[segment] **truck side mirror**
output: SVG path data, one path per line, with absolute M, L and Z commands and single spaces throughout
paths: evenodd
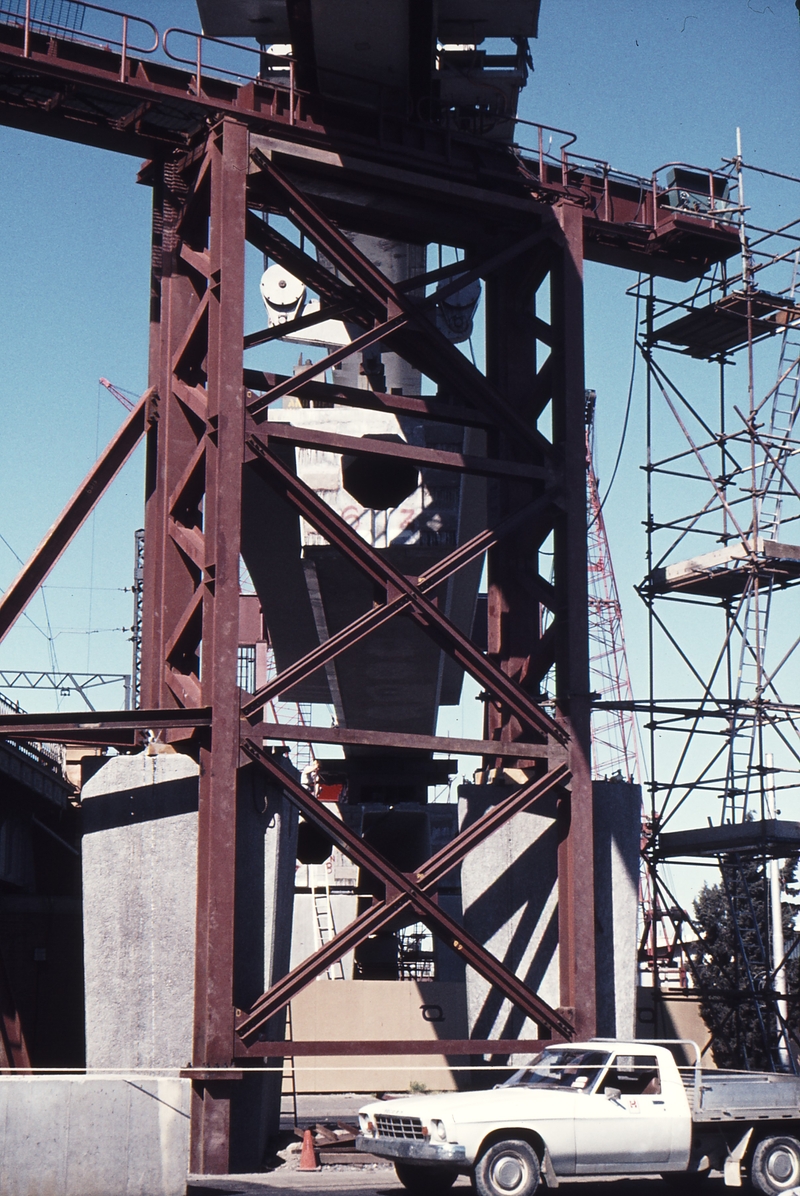
M 614 1087 L 604 1087 L 604 1093 L 605 1097 L 610 1100 L 619 1100 L 621 1097 L 621 1089 Z

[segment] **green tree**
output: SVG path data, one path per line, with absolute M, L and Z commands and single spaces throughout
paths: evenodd
M 701 937 L 692 950 L 695 980 L 702 993 L 700 1011 L 713 1037 L 713 1054 L 718 1067 L 772 1070 L 777 1064 L 779 1029 L 774 1000 L 759 995 L 772 991 L 768 864 L 762 859 L 729 855 L 721 860 L 722 880 L 716 885 L 705 884 L 695 901 L 695 925 Z M 793 943 L 797 893 L 796 877 L 798 856 L 786 861 L 782 869 L 782 915 L 786 950 Z M 797 995 L 800 990 L 800 963 L 792 957 L 786 967 L 789 1030 L 796 1040 L 800 1035 Z

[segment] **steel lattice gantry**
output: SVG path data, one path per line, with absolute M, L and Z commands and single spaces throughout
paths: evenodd
M 11 24 L 0 25 L 0 118 L 6 124 L 149 157 L 140 177 L 154 192 L 150 390 L 0 604 L 1 639 L 142 435 L 148 435 L 140 711 L 2 718 L 2 729 L 15 735 L 136 746 L 142 729 L 157 730 L 200 761 L 198 880 L 194 1032 L 192 1170 L 211 1173 L 228 1170 L 231 1096 L 248 1061 L 280 1057 L 286 1044 L 263 1039 L 267 1021 L 343 951 L 409 909 L 535 1022 L 564 1037 L 595 1030 L 596 992 L 592 806 L 590 773 L 582 274 L 584 257 L 688 280 L 737 250 L 737 236 L 722 222 L 668 210 L 655 181 L 615 177 L 605 163 L 590 171 L 543 153 L 525 158 L 500 142 L 310 94 L 267 77 L 243 83 L 208 76 L 194 72 L 109 49 L 108 36 L 67 40 Z M 411 628 L 481 684 L 486 705 L 484 740 L 460 744 L 492 768 L 511 758 L 531 777 L 415 871 L 404 874 L 324 811 L 264 747 L 277 730 L 262 721 L 265 702 L 298 686 L 387 626 Z M 380 883 L 382 895 L 347 928 L 245 1010 L 236 1008 L 234 986 L 237 776 L 254 763 Z M 370 585 L 371 602 L 250 698 L 237 687 L 239 561 L 252 477 L 306 522 Z M 435 904 L 435 887 L 485 835 L 547 794 L 558 796 L 559 1010 L 552 1009 Z M 295 449 L 307 448 L 485 478 L 487 493 L 485 524 L 413 577 L 362 538 L 297 474 Z M 319 319 L 346 317 L 357 330 L 351 343 L 292 378 L 245 368 L 244 350 L 290 329 L 244 335 L 245 251 L 248 241 L 320 296 Z M 287 394 L 451 427 L 457 449 L 324 433 L 270 419 L 270 407 Z M 487 372 L 482 373 L 436 329 L 430 283 L 461 290 L 472 277 L 484 280 Z M 379 344 L 436 384 L 435 398 L 327 385 L 325 369 Z M 384 275 L 343 231 L 425 245 L 438 242 L 463 248 L 463 262 L 399 284 Z M 444 750 L 448 741 L 391 727 L 279 728 L 280 737 L 374 747 L 402 756 Z M 487 648 L 473 641 L 443 612 L 443 584 L 488 555 Z M 438 1043 L 435 1049 L 466 1054 L 476 1043 Z M 321 1053 L 333 1044 L 294 1044 L 293 1053 Z M 288 239 L 278 218 L 289 220 L 300 237 Z
M 469 196 L 460 214 L 474 234 L 466 246 L 468 264 L 487 284 L 487 377 L 482 376 L 435 328 L 424 305 L 389 283 L 339 230 L 318 193 L 313 202 L 298 176 L 289 144 L 266 155 L 242 123 L 224 118 L 213 128 L 203 149 L 152 171 L 157 237 L 151 379 L 160 396 L 148 443 L 142 702 L 148 708 L 211 706 L 214 738 L 202 741 L 194 1067 L 231 1067 L 237 1054 L 269 1053 L 252 1032 L 292 996 L 292 983 L 241 1016 L 233 1044 L 233 965 L 236 777 L 240 764 L 240 695 L 236 685 L 243 465 L 259 474 L 376 586 L 374 608 L 281 674 L 245 706 L 247 753 L 282 775 L 263 750 L 262 706 L 390 619 L 409 618 L 479 681 L 488 694 L 486 739 L 530 743 L 519 763 L 537 768 L 546 788 L 572 774 L 569 792 L 562 790 L 559 895 L 562 1016 L 546 1009 L 458 927 L 449 924 L 422 890 L 386 874 L 387 906 L 402 884 L 407 902 L 537 1017 L 562 1032 L 592 1033 L 594 1023 L 594 936 L 587 640 L 581 209 L 567 203 L 553 209 L 530 203 L 521 221 L 474 219 Z M 488 527 L 439 563 L 428 578 L 408 579 L 365 542 L 298 477 L 285 452 L 286 441 L 304 444 L 302 429 L 268 422 L 269 403 L 308 384 L 338 404 L 356 403 L 484 429 L 487 453 L 471 457 L 372 441 L 369 452 L 413 456 L 421 463 L 489 477 Z M 248 238 L 320 292 L 324 309 L 345 304 L 364 332 L 339 357 L 380 341 L 437 382 L 437 399 L 338 390 L 315 381 L 331 358 L 295 378 L 261 377 L 261 395 L 243 375 L 244 257 Z M 489 549 L 489 651 L 485 656 L 437 608 L 434 590 L 445 577 Z M 225 1084 L 198 1077 L 194 1169 L 218 1170 L 227 1136 Z M 398 208 L 397 233 L 408 236 L 410 222 L 423 243 L 437 238 L 452 209 L 452 195 L 423 192 Z M 266 211 L 288 217 L 338 270 L 337 278 L 254 214 Z M 538 705 L 544 679 L 555 663 L 558 688 L 555 719 Z M 538 573 L 538 549 L 552 533 L 556 562 L 553 584 Z M 348 439 L 316 432 L 312 443 L 336 452 L 364 450 Z M 535 294 L 544 285 L 550 288 L 550 324 L 535 314 Z M 552 404 L 552 440 L 537 429 L 537 419 Z M 386 731 L 377 741 L 402 750 L 409 738 Z M 548 344 L 550 356 L 537 375 L 536 340 Z M 317 959 L 296 981 L 304 984 L 325 964 Z M 324 191 L 324 173 L 310 170 L 316 192 Z M 359 742 L 359 728 L 346 728 L 342 741 Z M 542 607 L 553 615 L 542 633 Z

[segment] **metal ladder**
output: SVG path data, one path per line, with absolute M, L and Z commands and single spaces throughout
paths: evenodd
M 310 885 L 314 915 L 315 931 L 318 949 L 328 943 L 336 933 L 331 900 L 330 887 L 327 878 L 323 886 Z M 327 971 L 328 979 L 346 979 L 341 959 L 329 964 Z
M 758 479 L 753 479 L 759 498 L 756 526 L 750 528 L 750 536 L 777 541 L 780 534 L 781 510 L 786 483 L 782 472 L 793 453 L 792 435 L 800 415 L 800 328 L 787 324 L 782 335 L 776 387 L 773 393 L 769 419 L 760 436 L 770 450 L 769 458 L 765 452 Z M 758 696 L 759 674 L 763 680 L 767 613 L 771 596 L 771 587 L 756 587 L 751 577 L 739 613 L 741 640 L 734 697 L 741 701 Z M 728 757 L 726 785 L 726 804 L 735 822 L 737 797 L 741 799 L 741 817 L 745 815 L 751 788 L 756 739 L 756 720 L 748 719 L 741 732 L 734 725 Z M 793 302 L 800 277 L 800 253 L 795 253 L 789 297 Z
M 298 1106 L 295 1067 L 295 1057 L 286 1055 L 284 1062 L 284 1070 L 282 1074 L 281 1095 L 281 1102 L 286 1095 L 291 1098 L 294 1129 L 298 1128 Z M 286 1007 L 286 1018 L 285 1039 L 288 1044 L 293 1041 L 293 1032 L 291 1002 Z M 287 1061 L 289 1065 L 288 1075 L 285 1066 Z M 288 1080 L 288 1091 L 286 1086 Z

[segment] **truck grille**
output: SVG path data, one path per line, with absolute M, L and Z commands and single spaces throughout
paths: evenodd
M 397 1139 L 423 1139 L 424 1135 L 422 1123 L 418 1117 L 403 1117 L 379 1114 L 375 1117 L 377 1128 L 378 1136 Z

